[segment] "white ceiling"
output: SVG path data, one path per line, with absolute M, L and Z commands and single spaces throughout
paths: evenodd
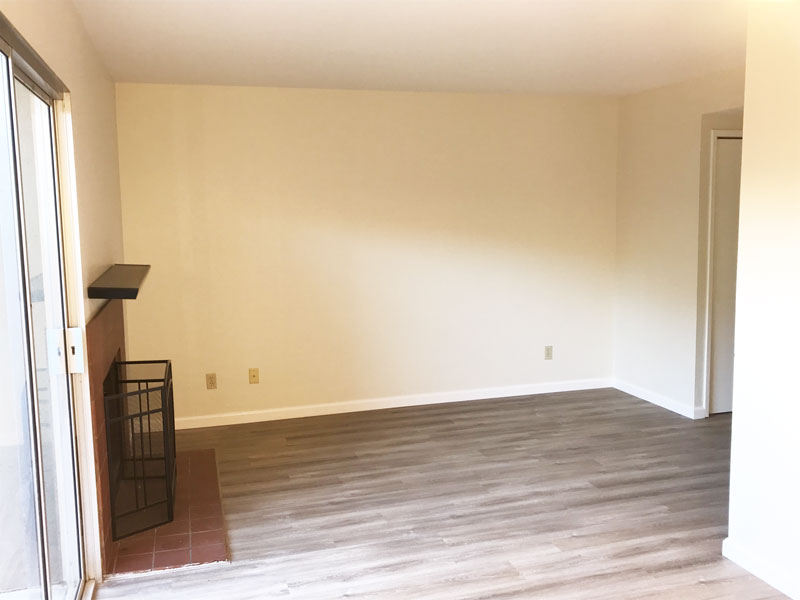
M 744 60 L 746 0 L 74 0 L 88 32 L 116 81 L 134 82 L 189 83 L 329 88 L 462 91 L 519 91 L 618 94 L 629 93 L 725 69 L 741 67 Z

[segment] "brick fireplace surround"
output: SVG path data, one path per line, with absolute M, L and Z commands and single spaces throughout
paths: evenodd
M 221 502 L 214 449 L 179 452 L 176 459 L 178 472 L 176 486 L 175 519 L 165 525 L 114 542 L 112 536 L 104 392 L 105 379 L 115 360 L 125 360 L 125 340 L 122 300 L 109 300 L 87 325 L 88 372 L 90 388 L 96 475 L 103 575 L 128 573 L 212 562 L 229 560 L 226 528 Z
M 86 327 L 89 384 L 90 388 L 93 435 L 100 529 L 102 566 L 104 576 L 112 571 L 117 557 L 118 543 L 112 541 L 111 516 L 105 414 L 103 385 L 107 374 L 115 360 L 125 360 L 125 342 L 122 300 L 109 300 L 91 320 Z

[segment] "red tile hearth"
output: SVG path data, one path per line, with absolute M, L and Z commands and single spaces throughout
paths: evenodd
M 222 510 L 216 464 L 215 450 L 211 449 L 180 452 L 176 455 L 177 471 L 174 520 L 153 530 L 146 531 L 119 541 L 117 555 L 113 570 L 114 575 L 180 567 L 189 565 L 228 561 L 227 531 Z

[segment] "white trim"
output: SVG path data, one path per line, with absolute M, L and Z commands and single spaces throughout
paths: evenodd
M 70 94 L 65 94 L 63 99 L 55 102 L 54 110 L 55 136 L 57 146 L 59 194 L 62 224 L 62 238 L 67 316 L 67 326 L 80 329 L 85 341 L 85 329 L 86 321 L 83 277 L 81 263 L 81 256 L 70 98 Z M 84 579 L 91 580 L 102 578 L 99 520 L 89 383 L 87 374 L 72 374 L 72 389 L 75 425 L 84 568 Z M 82 343 L 83 364 L 88 365 L 86 344 Z
M 697 358 L 702 366 L 699 405 L 703 413 L 702 417 L 708 417 L 710 413 L 710 381 L 711 331 L 713 292 L 712 288 L 713 274 L 714 211 L 715 207 L 714 196 L 717 143 L 720 138 L 727 137 L 743 137 L 743 130 L 732 130 L 712 129 L 710 133 L 711 139 L 709 154 L 709 165 L 708 186 L 706 202 L 707 218 L 707 225 L 705 233 L 705 264 L 703 265 L 702 276 L 705 280 L 703 288 L 705 292 L 702 297 L 699 312 L 704 319 L 702 328 L 700 333 L 701 337 L 700 354 Z
M 707 416 L 705 408 L 691 406 L 626 381 L 609 378 L 598 378 L 500 387 L 387 397 L 265 409 L 252 411 L 243 411 L 175 418 L 177 429 L 189 429 L 336 414 L 374 410 L 476 400 L 497 399 L 551 393 L 608 388 L 612 387 L 690 419 L 701 419 Z
M 705 409 L 686 404 L 639 386 L 626 381 L 616 379 L 613 386 L 619 390 L 688 418 L 693 419 L 706 418 Z
M 800 599 L 800 579 L 797 569 L 787 565 L 786 569 L 777 568 L 773 561 L 756 556 L 728 537 L 722 542 L 722 555 L 729 559 L 790 598 Z
M 167 568 L 136 572 L 124 573 L 113 573 L 106 576 L 102 584 L 121 581 L 141 581 L 150 578 L 159 578 L 167 574 L 171 576 L 176 577 L 189 573 L 193 574 L 197 572 L 212 571 L 220 567 L 225 568 L 231 565 L 231 560 L 221 560 L 210 563 L 192 564 Z M 263 559 L 254 558 L 252 559 L 244 559 L 236 561 L 236 565 L 240 567 L 249 564 L 259 566 L 263 564 Z M 83 598 L 80 600 L 93 600 L 89 598 Z
M 94 579 L 90 579 L 85 582 L 82 592 L 81 591 L 80 600 L 93 600 L 95 594 L 96 586 L 96 582 Z
M 560 392 L 596 389 L 613 387 L 613 380 L 609 378 L 598 378 L 500 387 L 376 398 L 267 409 L 252 411 L 244 411 L 186 417 L 176 417 L 176 429 L 187 429 L 315 416 L 443 403 L 505 398 Z

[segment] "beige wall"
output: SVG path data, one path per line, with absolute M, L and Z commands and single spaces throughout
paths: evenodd
M 698 297 L 698 239 L 700 213 L 701 143 L 702 118 L 704 114 L 743 106 L 744 77 L 740 70 L 669 86 L 626 97 L 620 101 L 620 115 L 617 215 L 614 374 L 621 388 L 689 416 L 695 416 Z
M 800 551 L 797 544 L 800 539 L 800 402 L 796 375 L 800 361 L 800 175 L 800 2 L 752 4 L 749 16 L 738 274 L 729 534 L 723 553 L 793 598 L 800 598 Z
M 71 97 L 74 150 L 80 230 L 81 259 L 84 282 L 86 286 L 111 264 L 122 260 L 121 219 L 115 112 L 115 92 L 112 80 L 88 39 L 72 4 L 67 0 L 0 0 L 0 9 L 69 88 Z M 87 320 L 103 302 L 85 299 Z
M 179 418 L 481 388 L 605 378 L 611 374 L 617 108 L 615 99 L 455 94 L 336 91 L 120 84 L 116 87 L 126 260 L 154 265 L 139 299 L 126 305 L 130 358 L 173 358 Z M 218 390 L 205 390 L 204 373 L 217 372 Z M 247 385 L 247 368 L 259 367 L 261 384 Z M 555 345 L 555 361 L 543 361 L 545 344 Z

